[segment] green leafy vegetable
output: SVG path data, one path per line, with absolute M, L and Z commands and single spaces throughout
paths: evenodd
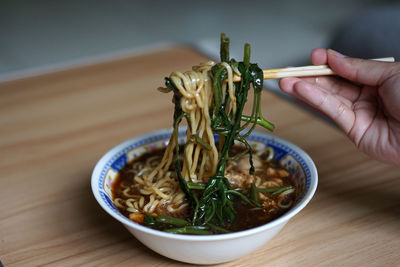
M 249 153 L 250 168 L 249 173 L 253 174 L 254 170 L 252 158 L 252 149 L 245 139 L 257 125 L 272 131 L 275 126 L 263 118 L 260 104 L 263 76 L 262 70 L 255 64 L 250 64 L 250 44 L 245 44 L 243 61 L 239 62 L 229 58 L 229 39 L 222 33 L 220 51 L 221 61 L 225 62 L 238 69 L 241 75 L 241 82 L 235 82 L 236 112 L 227 114 L 228 97 L 222 95 L 222 86 L 227 78 L 226 68 L 221 64 L 214 65 L 211 70 L 213 77 L 213 102 L 210 107 L 209 112 L 211 120 L 211 126 L 214 132 L 219 135 L 222 146 L 216 172 L 206 183 L 196 183 L 184 181 L 181 171 L 181 163 L 176 155 L 175 160 L 175 168 L 181 189 L 185 194 L 191 210 L 191 227 L 181 222 L 183 227 L 168 229 L 167 232 L 197 234 L 205 234 L 209 232 L 209 227 L 218 232 L 226 232 L 223 226 L 233 221 L 236 213 L 233 203 L 234 198 L 240 198 L 251 206 L 259 207 L 258 196 L 259 189 L 252 184 L 250 198 L 243 193 L 232 189 L 228 180 L 224 175 L 227 162 L 233 158 L 229 156 L 229 151 L 236 140 L 247 147 L 244 153 Z M 174 91 L 173 101 L 175 105 L 174 116 L 175 154 L 179 156 L 178 133 L 178 127 L 184 117 L 188 120 L 187 116 L 179 105 L 181 96 L 170 79 L 166 78 L 166 87 Z M 242 115 L 251 85 L 254 89 L 253 106 L 251 116 Z M 209 145 L 197 135 L 192 135 L 187 142 L 194 142 L 209 150 Z M 193 190 L 203 190 L 200 195 Z M 156 223 L 161 219 L 156 218 Z M 243 133 L 246 128 L 247 132 Z

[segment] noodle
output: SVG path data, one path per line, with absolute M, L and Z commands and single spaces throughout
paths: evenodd
M 188 140 L 192 140 L 196 135 L 205 142 L 210 145 L 211 149 L 207 149 L 200 144 L 192 141 L 187 144 L 184 151 L 184 163 L 181 171 L 185 180 L 195 182 L 206 182 L 208 177 L 215 173 L 217 168 L 219 151 L 216 146 L 209 113 L 209 105 L 212 101 L 213 96 L 212 87 L 211 68 L 216 64 L 210 61 L 193 67 L 193 70 L 184 73 L 178 72 L 173 72 L 169 77 L 179 91 L 182 96 L 181 103 L 182 110 L 188 114 L 188 128 L 186 134 Z M 188 205 L 183 200 L 185 196 L 179 189 L 177 181 L 169 177 L 170 173 L 168 170 L 171 166 L 174 155 L 175 144 L 173 141 L 176 136 L 172 135 L 160 163 L 159 156 L 154 156 L 147 159 L 145 164 L 139 163 L 135 164 L 130 171 L 135 175 L 133 181 L 142 187 L 138 190 L 142 195 L 149 196 L 146 201 L 143 197 L 136 199 L 134 194 L 129 193 L 131 189 L 130 187 L 124 188 L 123 195 L 131 201 L 127 203 L 134 203 L 136 210 L 131 212 L 138 212 L 151 213 L 158 207 L 166 203 L 173 203 L 177 207 L 172 209 L 168 206 L 169 211 L 183 210 Z M 229 102 L 234 115 L 236 112 L 236 99 L 234 91 L 233 78 L 233 71 L 230 65 L 226 63 L 222 63 L 228 74 L 228 78 L 223 87 L 223 96 L 229 95 Z M 129 206 L 131 211 L 133 206 Z
M 293 193 L 294 191 L 294 189 L 290 189 L 288 190 L 287 190 L 281 193 L 278 198 L 279 198 L 278 202 L 278 206 L 281 208 L 287 209 L 288 208 L 293 204 L 293 201 L 291 200 L 286 204 L 283 203 L 284 199 L 285 201 L 286 196 Z

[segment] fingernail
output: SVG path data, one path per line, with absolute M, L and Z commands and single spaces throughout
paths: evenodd
M 347 57 L 346 56 L 334 50 L 330 49 L 328 49 L 327 53 L 330 55 L 341 58 Z

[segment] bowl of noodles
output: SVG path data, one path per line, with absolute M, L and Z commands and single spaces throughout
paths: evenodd
M 165 87 L 160 87 L 159 91 L 172 94 L 173 109 L 172 128 L 156 131 L 133 138 L 115 147 L 105 154 L 96 165 L 92 175 L 92 190 L 99 204 L 113 217 L 125 225 L 130 232 L 145 245 L 162 255 L 180 261 L 198 264 L 214 264 L 229 261 L 250 253 L 266 243 L 281 230 L 283 226 L 309 202 L 315 192 L 317 184 L 317 170 L 311 158 L 297 146 L 266 132 L 254 131 L 256 125 L 273 132 L 275 126 L 262 116 L 261 103 L 263 72 L 256 64 L 250 62 L 250 46 L 245 44 L 243 61 L 239 62 L 229 57 L 229 38 L 221 34 L 221 63 L 211 61 L 194 66 L 184 73 L 177 71 L 165 78 Z M 243 114 L 246 102 L 252 102 L 251 113 Z M 254 90 L 253 101 L 247 100 L 250 89 Z
M 288 221 L 305 207 L 312 197 L 316 189 L 318 177 L 316 167 L 312 160 L 302 149 L 291 143 L 266 132 L 254 131 L 248 137 L 248 141 L 254 151 L 254 157 L 266 161 L 261 163 L 270 167 L 261 166 L 257 162 L 254 177 L 246 176 L 246 172 L 242 172 L 238 167 L 247 168 L 246 164 L 241 166 L 243 160 L 239 158 L 237 164 L 229 165 L 226 171 L 232 186 L 236 190 L 249 184 L 260 188 L 259 201 L 264 197 L 269 197 L 263 207 L 271 215 L 267 222 L 260 224 L 253 221 L 244 221 L 237 231 L 221 232 L 213 231 L 209 234 L 179 234 L 158 229 L 154 227 L 145 225 L 134 218 L 140 209 L 145 209 L 150 214 L 163 210 L 169 215 L 178 214 L 185 214 L 184 210 L 187 204 L 184 197 L 180 197 L 179 183 L 170 182 L 175 179 L 172 174 L 171 179 L 149 194 L 146 187 L 140 187 L 144 194 L 138 197 L 130 190 L 126 190 L 132 185 L 126 180 L 122 180 L 122 174 L 134 179 L 140 172 L 149 174 L 162 158 L 160 151 L 166 148 L 170 140 L 172 129 L 162 129 L 130 139 L 114 147 L 101 158 L 94 169 L 91 182 L 93 192 L 96 199 L 102 208 L 115 219 L 119 221 L 140 241 L 149 248 L 162 255 L 175 260 L 196 264 L 214 264 L 230 261 L 251 253 L 264 245 L 279 232 Z M 186 128 L 180 127 L 178 133 L 179 143 L 184 144 L 186 140 Z M 163 201 L 156 191 L 162 192 L 161 196 L 171 195 L 182 202 Z M 244 177 L 244 184 L 236 178 L 235 173 Z M 287 188 L 281 192 L 273 191 L 274 188 Z M 255 217 L 247 212 L 247 216 L 240 215 L 236 217 Z M 178 229 L 176 225 L 166 229 Z M 123 190 L 128 193 L 124 197 Z M 246 202 L 238 197 L 242 203 Z M 167 203 L 171 203 L 169 210 Z M 268 163 L 269 161 L 273 161 L 272 165 Z M 290 183 L 284 179 L 290 179 Z M 129 199 L 137 199 L 137 202 Z M 162 210 L 157 206 L 163 206 Z

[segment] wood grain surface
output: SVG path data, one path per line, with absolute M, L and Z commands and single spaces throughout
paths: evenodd
M 80 265 L 91 266 L 182 266 L 186 265 L 156 254 L 136 240 L 121 224 L 105 213 L 95 201 L 90 188 L 91 172 L 98 159 L 113 146 L 131 137 L 161 128 L 170 127 L 172 112 L 171 95 L 161 94 L 155 89 L 163 84 L 163 78 L 175 70 L 183 71 L 200 62 L 206 61 L 205 57 L 187 47 L 170 47 L 165 49 L 121 60 L 13 81 L 0 83 L 0 261 L 6 266 L 35 266 L 39 265 L 62 266 Z M 313 199 L 305 209 L 291 220 L 277 236 L 261 249 L 241 259 L 219 266 L 400 266 L 400 169 L 374 161 L 359 152 L 338 129 L 299 107 L 265 90 L 262 98 L 263 114 L 277 125 L 275 134 L 300 146 L 315 160 L 319 173 L 319 186 Z

